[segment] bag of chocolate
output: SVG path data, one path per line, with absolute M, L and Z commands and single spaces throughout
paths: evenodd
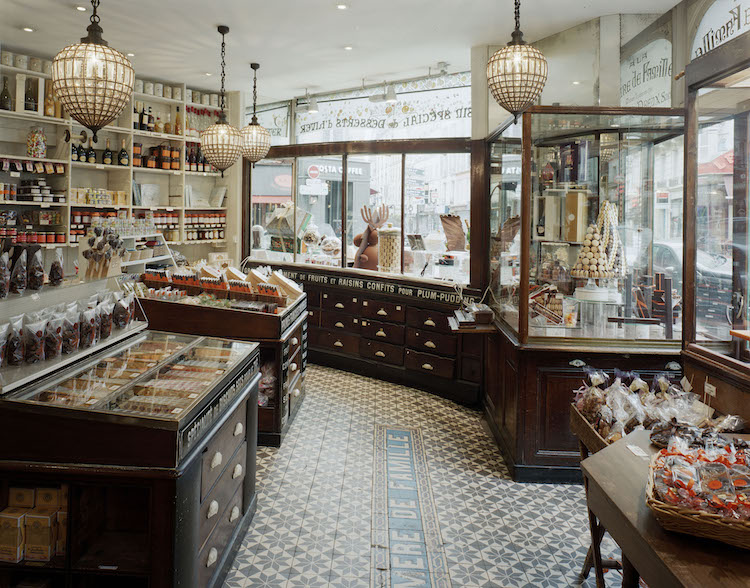
M 44 338 L 47 321 L 43 319 L 39 321 L 27 323 L 24 328 L 25 344 L 25 358 L 27 363 L 33 364 L 44 360 Z
M 9 329 L 9 325 L 7 323 L 0 326 L 0 367 L 4 365 L 5 363 L 7 345 L 7 341 Z
M 114 304 L 113 315 L 113 320 L 114 326 L 120 329 L 126 328 L 130 322 L 130 312 L 127 297 L 122 297 Z
M 61 285 L 64 279 L 64 270 L 62 249 L 57 249 L 55 253 L 55 258 L 50 267 L 48 275 L 50 286 L 57 286 Z
M 62 332 L 63 330 L 64 315 L 56 315 L 48 321 L 45 329 L 44 348 L 44 355 L 47 360 L 58 357 L 62 354 L 63 336 Z
M 62 331 L 62 353 L 67 354 L 73 353 L 79 349 L 80 341 L 80 313 L 76 308 L 68 310 L 65 314 Z
M 10 293 L 23 294 L 27 287 L 28 276 L 27 275 L 27 251 L 23 250 L 16 261 L 11 274 L 10 285 Z
M 97 308 L 97 312 L 99 316 L 99 341 L 107 338 L 111 335 L 113 323 L 113 314 L 114 304 L 109 302 L 100 304 Z
M 23 334 L 23 323 L 24 315 L 19 315 L 10 319 L 7 341 L 6 355 L 8 365 L 15 366 L 23 364 L 25 356 L 25 348 Z
M 11 275 L 10 268 L 9 255 L 7 251 L 0 256 L 0 299 L 3 299 L 7 297 L 10 289 L 10 281 Z
M 44 284 L 44 267 L 43 262 L 42 251 L 40 248 L 32 255 L 28 271 L 28 289 L 36 291 L 41 290 Z

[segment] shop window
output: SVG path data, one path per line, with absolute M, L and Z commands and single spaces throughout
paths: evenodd
M 437 154 L 407 154 L 405 160 L 405 192 L 404 196 L 405 216 L 404 228 L 405 234 L 404 273 L 412 276 L 450 280 L 461 283 L 467 283 L 469 278 L 470 184 L 470 155 L 461 153 L 441 153 Z
M 258 106 L 256 114 L 259 124 L 268 130 L 271 137 L 271 146 L 289 145 L 290 107 L 289 101 L 281 103 L 262 105 Z M 246 124 L 250 123 L 252 119 L 252 107 L 249 107 L 246 112 Z
M 251 184 L 250 243 L 253 257 L 260 260 L 287 262 L 294 261 L 293 239 L 294 235 L 293 176 L 293 160 L 263 160 L 257 164 L 253 171 Z
M 398 232 L 399 247 L 400 251 L 401 206 L 402 183 L 401 179 L 402 155 L 350 155 L 347 159 L 348 180 L 347 185 L 346 252 L 347 266 L 373 270 L 379 270 L 378 256 L 379 250 L 377 239 L 371 237 L 362 245 L 363 240 L 368 234 L 368 225 L 363 218 L 371 219 L 370 226 L 375 227 L 378 232 L 391 230 L 394 235 Z M 401 273 L 400 256 L 390 260 L 386 259 L 387 264 L 381 271 Z M 361 247 L 365 257 L 357 261 L 357 256 Z

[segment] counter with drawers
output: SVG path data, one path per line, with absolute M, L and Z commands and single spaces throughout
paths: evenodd
M 0 511 L 13 512 L 17 522 L 42 512 L 49 522 L 44 534 L 4 534 L 0 546 L 0 581 L 13 585 L 30 576 L 47 581 L 52 587 L 125 586 L 139 588 L 220 586 L 256 509 L 257 404 L 260 355 L 259 344 L 148 331 L 129 337 L 0 398 Z
M 351 271 L 312 268 L 303 270 L 286 267 L 282 270 L 291 279 L 303 283 L 306 290 L 310 357 L 313 362 L 419 388 L 468 405 L 477 405 L 480 401 L 480 388 L 482 381 L 484 344 L 481 334 L 454 334 L 447 320 L 461 304 L 462 298 L 450 285 L 411 282 L 381 275 L 351 277 Z M 474 299 L 473 293 L 467 293 L 462 300 Z

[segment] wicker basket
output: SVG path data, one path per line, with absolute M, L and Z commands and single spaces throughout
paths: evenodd
M 744 549 L 750 549 L 750 521 L 743 521 L 728 519 L 720 515 L 685 508 L 666 503 L 656 498 L 654 487 L 654 473 L 655 465 L 659 452 L 651 460 L 646 488 L 646 503 L 661 526 L 667 530 L 723 542 Z

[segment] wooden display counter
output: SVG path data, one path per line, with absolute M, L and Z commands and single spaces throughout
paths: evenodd
M 483 367 L 483 339 L 481 333 L 453 334 L 448 320 L 462 303 L 462 298 L 451 285 L 423 283 L 379 275 L 354 274 L 347 270 L 283 267 L 284 275 L 303 284 L 308 297 L 308 314 L 310 359 L 316 363 L 421 389 L 470 406 L 479 406 Z M 465 300 L 474 300 L 473 292 L 465 296 Z
M 591 347 L 584 341 L 552 341 L 548 344 L 521 344 L 507 331 L 499 325 L 497 332 L 485 338 L 484 410 L 491 430 L 506 459 L 514 479 L 518 481 L 550 481 L 567 482 L 580 480 L 578 443 L 570 427 L 569 408 L 575 392 L 584 383 L 586 366 L 590 366 L 612 374 L 615 368 L 638 371 L 647 382 L 657 373 L 671 371 L 677 379 L 681 378 L 679 349 L 655 345 Z
M 307 297 L 305 293 L 280 314 L 273 314 L 186 304 L 144 298 L 138 299 L 152 328 L 187 334 L 222 337 L 232 339 L 259 342 L 261 349 L 261 367 L 269 368 L 277 375 L 275 392 L 267 405 L 258 407 L 258 443 L 279 447 L 304 398 L 305 392 L 304 378 L 307 361 L 308 330 Z

